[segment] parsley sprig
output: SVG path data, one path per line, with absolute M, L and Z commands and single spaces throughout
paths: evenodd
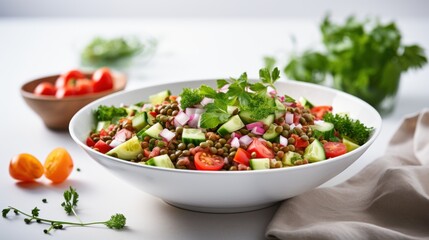
M 17 208 L 10 206 L 2 210 L 2 215 L 5 219 L 11 210 L 17 215 L 21 214 L 25 216 L 24 221 L 27 225 L 35 221 L 38 223 L 50 224 L 50 228 L 44 229 L 44 233 L 48 234 L 54 229 L 63 229 L 65 225 L 74 226 L 82 226 L 97 225 L 101 224 L 106 226 L 112 229 L 121 229 L 125 227 L 126 221 L 126 217 L 122 214 L 119 213 L 112 215 L 110 219 L 105 221 L 100 221 L 83 223 L 76 214 L 75 209 L 77 205 L 79 194 L 71 187 L 64 192 L 64 197 L 65 201 L 61 204 L 64 208 L 67 214 L 73 213 L 79 220 L 79 222 L 73 222 L 49 219 L 40 217 L 39 215 L 40 209 L 35 207 L 31 210 L 31 214 L 22 211 Z
M 221 79 L 217 80 L 217 87 L 220 89 L 226 86 L 228 87 L 226 92 L 220 92 L 206 85 L 202 85 L 199 89 L 184 89 L 180 95 L 182 99 L 180 103 L 182 108 L 192 107 L 200 102 L 204 97 L 213 99 L 213 102 L 204 106 L 205 111 L 202 115 L 200 125 L 203 128 L 214 128 L 228 120 L 232 115 L 228 110 L 228 106 L 233 106 L 238 107 L 239 111 L 248 111 L 251 117 L 258 119 L 262 119 L 275 112 L 275 104 L 273 104 L 273 96 L 267 94 L 268 87 L 274 88 L 274 84 L 280 77 L 280 72 L 277 67 L 271 71 L 266 68 L 262 68 L 259 72 L 260 82 L 251 82 L 248 78 L 247 73 L 243 73 L 239 78 Z

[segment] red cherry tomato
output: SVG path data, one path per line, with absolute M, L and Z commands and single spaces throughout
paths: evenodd
M 43 83 L 39 83 L 34 90 L 34 94 L 39 95 L 49 95 L 54 96 L 56 93 L 56 89 L 54 85 L 52 83 L 48 82 L 41 82 Z
M 75 95 L 75 88 L 71 86 L 64 86 L 66 87 L 61 87 L 57 89 L 56 94 L 56 98 L 63 98 L 68 96 L 72 96 Z
M 95 143 L 94 148 L 98 149 L 98 151 L 104 154 L 105 153 L 106 153 L 112 149 L 112 147 L 107 144 L 102 140 L 100 140 Z
M 82 95 L 86 94 L 94 92 L 93 91 L 93 83 L 91 80 L 87 79 L 80 79 L 76 81 L 75 89 L 76 95 Z
M 325 154 L 327 158 L 333 158 L 344 154 L 348 152 L 347 151 L 346 145 L 340 142 L 327 142 L 323 145 L 325 152 Z
M 217 155 L 213 155 L 205 152 L 197 152 L 194 157 L 194 163 L 197 170 L 201 170 L 214 171 L 222 169 L 224 165 L 224 159 L 221 157 Z
M 101 68 L 97 70 L 96 70 L 93 75 L 92 78 L 94 85 L 93 84 L 94 92 L 99 92 L 108 90 L 113 89 L 113 78 L 110 72 L 109 68 Z
M 311 109 L 310 111 L 314 116 L 315 114 L 316 120 L 320 120 L 323 119 L 324 114 L 328 112 L 331 112 L 333 108 L 332 106 L 324 105 L 322 106 L 316 106 L 312 108 Z
M 73 69 L 75 70 L 71 70 L 61 75 L 56 81 L 55 86 L 58 88 L 69 86 L 74 86 L 75 84 L 74 82 L 78 80 L 78 79 L 82 79 L 86 78 L 84 74 L 78 70 Z
M 251 157 L 251 156 L 247 151 L 242 148 L 238 148 L 235 155 L 233 160 L 238 163 L 245 164 L 243 165 L 249 166 L 249 160 Z
M 256 157 L 259 158 L 274 158 L 274 152 L 262 142 L 259 140 L 255 138 L 254 138 L 252 142 L 248 147 L 247 150 L 250 154 L 254 152 L 256 153 Z

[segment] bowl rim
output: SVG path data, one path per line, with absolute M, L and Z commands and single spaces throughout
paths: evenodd
M 126 164 L 130 166 L 134 166 L 149 170 L 150 171 L 163 171 L 175 173 L 192 174 L 216 174 L 221 175 L 252 174 L 250 175 L 259 174 L 266 174 L 268 173 L 298 171 L 315 166 L 324 165 L 333 162 L 341 161 L 354 153 L 353 151 L 334 158 L 307 164 L 290 167 L 249 171 L 202 171 L 186 169 L 177 169 L 165 168 L 147 165 L 124 160 L 109 156 L 96 151 L 89 147 L 82 141 L 78 138 L 73 130 L 74 127 L 77 123 L 78 116 L 88 109 L 97 106 L 106 99 L 113 98 L 119 95 L 141 91 L 144 89 L 152 87 L 161 87 L 170 85 L 176 83 L 186 84 L 187 82 L 208 81 L 215 81 L 219 79 L 209 78 L 211 79 L 199 79 L 176 81 L 171 81 L 159 84 L 155 84 L 137 88 L 132 90 L 118 92 L 105 96 L 94 101 L 84 107 L 74 114 L 69 124 L 69 131 L 70 135 L 75 142 L 86 151 L 91 151 L 91 153 L 99 155 L 101 159 L 105 158 L 116 162 L 120 164 Z M 373 107 L 363 100 L 352 95 L 333 88 L 311 83 L 283 79 L 277 82 L 295 85 L 309 86 L 321 89 L 353 100 L 367 107 L 370 111 L 374 113 L 374 129 L 366 143 L 359 147 L 366 150 L 376 139 L 381 132 L 382 124 L 382 119 L 380 114 Z
M 126 74 L 115 71 L 111 71 L 113 78 L 114 84 L 114 88 L 109 90 L 105 90 L 100 92 L 81 95 L 76 95 L 68 96 L 64 98 L 56 98 L 55 96 L 43 95 L 37 95 L 32 92 L 26 90 L 27 86 L 35 83 L 36 82 L 40 82 L 49 81 L 46 79 L 57 78 L 62 74 L 53 74 L 36 78 L 32 80 L 28 81 L 21 85 L 20 90 L 21 95 L 25 98 L 30 99 L 49 102 L 54 102 L 63 101 L 61 102 L 84 100 L 93 99 L 97 99 L 102 97 L 110 93 L 115 93 L 122 90 L 126 88 L 127 82 L 127 78 Z M 94 72 L 90 72 L 84 71 L 82 73 L 88 76 Z

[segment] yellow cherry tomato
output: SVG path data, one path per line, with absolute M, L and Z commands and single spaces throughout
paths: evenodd
M 25 182 L 30 182 L 42 176 L 44 172 L 44 167 L 38 159 L 32 155 L 27 153 L 23 153 L 17 155 L 11 159 L 9 167 L 9 173 L 14 179 L 19 180 Z
M 62 148 L 56 148 L 50 152 L 46 159 L 44 164 L 45 172 L 45 176 L 54 183 L 60 183 L 66 180 L 72 171 L 73 169 L 73 161 L 70 155 L 66 149 Z

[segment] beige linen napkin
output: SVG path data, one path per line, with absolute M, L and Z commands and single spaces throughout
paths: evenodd
M 267 239 L 429 239 L 429 108 L 416 115 L 406 118 L 392 138 L 387 149 L 386 154 L 367 166 L 358 174 L 342 184 L 333 187 L 316 189 L 285 201 L 281 205 L 267 228 L 266 235 Z

